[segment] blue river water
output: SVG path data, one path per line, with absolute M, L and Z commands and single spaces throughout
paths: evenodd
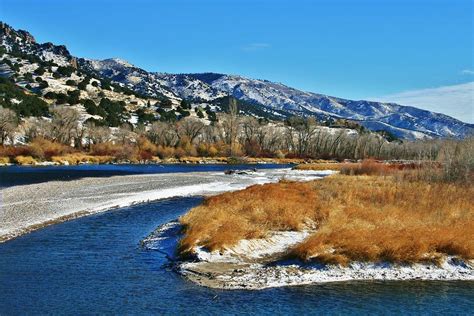
M 253 168 L 260 169 L 287 168 L 294 165 L 288 164 L 247 164 L 239 165 L 217 164 L 205 164 L 201 165 L 191 164 L 120 164 L 98 165 L 89 165 L 88 164 L 73 166 L 16 166 L 0 167 L 0 187 L 29 184 L 58 180 L 64 181 L 73 180 L 85 177 L 106 177 L 120 175 L 145 174 L 164 173 L 207 171 L 223 171 L 231 169 L 236 170 L 240 170 Z
M 236 290 L 230 291 L 210 289 L 193 284 L 171 270 L 164 255 L 158 251 L 146 250 L 139 243 L 158 226 L 174 219 L 202 201 L 201 197 L 170 199 L 119 209 L 47 227 L 4 243 L 0 245 L 0 315 L 67 314 L 83 315 L 98 314 L 128 314 L 143 315 L 154 314 L 177 315 L 185 314 L 198 315 L 238 315 L 364 314 L 434 314 L 468 315 L 474 312 L 474 282 L 405 281 L 401 282 L 346 282 L 251 291 Z

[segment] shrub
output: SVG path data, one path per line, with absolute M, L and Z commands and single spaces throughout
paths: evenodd
M 37 162 L 33 157 L 29 156 L 19 156 L 15 157 L 15 162 L 21 165 L 35 165 Z
M 130 145 L 125 145 L 120 149 L 122 150 L 118 152 L 116 156 L 117 160 L 124 160 L 136 163 L 139 162 L 139 152 L 137 147 Z
M 0 78 L 0 106 L 5 108 L 9 108 L 15 111 L 17 115 L 21 117 L 36 116 L 42 116 L 48 114 L 48 104 L 44 101 L 35 95 L 25 93 L 25 91 L 6 78 Z M 22 102 L 12 102 L 13 98 Z
M 0 156 L 5 157 L 10 157 L 8 158 L 13 159 L 17 156 L 25 156 L 29 155 L 30 152 L 28 146 L 1 146 L 0 149 Z
M 279 159 L 283 159 L 285 158 L 285 154 L 280 150 L 277 150 L 275 153 L 275 157 Z
M 71 66 L 59 66 L 56 71 L 56 73 L 60 75 L 60 77 L 70 77 L 75 70 L 76 69 Z
M 143 137 L 140 137 L 137 142 L 137 145 L 139 149 L 139 154 L 140 160 L 151 160 L 156 154 L 158 150 L 157 146 L 150 142 L 147 138 Z
M 40 66 L 34 71 L 34 75 L 35 74 L 39 76 L 41 76 L 45 73 L 45 69 L 41 66 Z
M 50 141 L 43 138 L 35 138 L 29 145 L 31 155 L 37 158 L 42 159 L 50 159 L 54 156 L 58 156 L 73 152 L 75 150 L 71 147 L 57 142 Z
M 218 155 L 219 152 L 218 149 L 217 149 L 212 145 L 210 146 L 209 146 L 208 150 L 208 154 L 210 157 L 214 157 Z
M 113 161 L 115 157 L 107 156 L 94 156 L 88 155 L 81 153 L 72 153 L 74 154 L 70 154 L 62 156 L 53 156 L 51 160 L 54 162 L 62 164 L 71 165 L 76 165 L 82 163 L 87 163 L 98 164 L 109 163 Z
M 176 148 L 174 152 L 174 156 L 177 158 L 182 158 L 186 156 L 186 152 L 183 148 L 179 147 L 177 148 Z
M 113 157 L 117 160 L 125 160 L 133 162 L 139 162 L 140 158 L 140 155 L 138 147 L 131 145 L 123 145 L 115 144 L 111 142 L 104 142 L 106 143 L 94 144 L 91 147 L 90 154 L 96 156 L 108 156 Z
M 345 164 L 341 165 L 340 172 L 346 175 L 389 175 L 394 173 L 397 168 L 371 159 L 361 161 L 363 162 L 359 164 Z
M 208 149 L 206 145 L 202 143 L 198 145 L 197 152 L 199 156 L 204 157 L 208 155 Z
M 48 82 L 47 82 L 43 80 L 43 81 L 40 82 L 38 87 L 42 90 L 48 88 L 46 87 L 50 87 L 49 86 Z
M 174 147 L 162 146 L 158 146 L 157 150 L 157 154 L 160 159 L 164 159 L 174 157 L 175 155 L 175 149 Z
M 91 145 L 91 149 L 90 152 L 92 155 L 99 156 L 116 156 L 123 150 L 122 146 L 120 146 L 111 142 L 106 142 L 102 143 L 96 144 Z

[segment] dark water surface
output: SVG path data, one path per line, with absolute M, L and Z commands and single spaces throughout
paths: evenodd
M 229 169 L 238 170 L 243 170 L 252 168 L 263 169 L 286 168 L 294 166 L 290 164 L 245 164 L 239 165 L 217 164 L 205 164 L 201 165 L 191 164 L 150 164 L 146 165 L 134 164 L 112 164 L 108 165 L 88 165 L 66 166 L 16 166 L 0 167 L 0 188 L 5 187 L 58 180 L 65 181 L 79 179 L 85 177 L 107 177 L 119 175 L 145 174 L 164 173 L 187 172 L 224 171 Z
M 348 282 L 286 288 L 278 288 L 259 291 L 224 291 L 204 288 L 187 281 L 169 269 L 164 255 L 156 251 L 147 251 L 140 247 L 140 241 L 158 226 L 175 218 L 200 202 L 202 198 L 178 198 L 124 208 L 47 227 L 0 245 L 0 315 L 73 314 L 166 314 L 171 315 L 192 314 L 263 314 L 267 315 L 334 314 L 442 314 L 465 315 L 474 313 L 474 282 Z

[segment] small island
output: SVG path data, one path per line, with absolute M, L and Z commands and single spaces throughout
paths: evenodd
M 473 217 L 474 193 L 471 175 L 464 173 L 460 154 L 449 170 L 438 165 L 386 163 L 366 160 L 361 163 L 310 164 L 300 165 L 296 169 L 317 170 L 332 169 L 340 171 L 323 179 L 306 182 L 282 181 L 276 183 L 252 186 L 243 190 L 210 197 L 178 220 L 184 232 L 177 249 L 182 260 L 176 269 L 192 281 L 205 286 L 229 289 L 260 289 L 269 287 L 352 280 L 473 280 L 474 238 L 474 221 Z

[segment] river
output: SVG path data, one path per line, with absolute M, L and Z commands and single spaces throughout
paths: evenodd
M 210 289 L 193 284 L 171 270 L 165 255 L 159 252 L 142 248 L 139 243 L 158 226 L 176 218 L 200 202 L 202 197 L 182 197 L 141 204 L 89 216 L 47 227 L 0 244 L 0 315 L 46 314 L 189 314 L 261 314 L 265 315 L 336 314 L 472 314 L 474 309 L 474 282 L 446 281 L 347 282 L 251 291 L 237 290 L 230 291 Z

